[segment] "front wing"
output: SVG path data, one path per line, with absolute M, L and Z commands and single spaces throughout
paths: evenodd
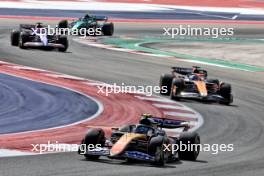
M 54 48 L 65 48 L 65 46 L 61 44 L 57 43 L 49 43 L 46 45 L 45 45 L 41 42 L 26 42 L 25 41 L 24 46 L 29 47 L 39 47 Z
M 151 162 L 155 161 L 155 157 L 145 153 L 137 151 L 126 151 L 119 155 L 116 155 L 112 156 L 110 150 L 111 149 L 104 147 L 106 148 L 98 148 L 90 150 L 87 150 L 85 154 L 89 155 L 93 155 L 106 156 L 110 158 L 113 158 L 118 159 L 118 158 L 122 159 L 127 158 L 139 160 L 145 161 L 149 161 Z M 80 151 L 79 154 L 81 154 Z
M 202 96 L 198 93 L 188 92 L 181 92 L 181 94 L 176 96 L 179 96 L 177 97 L 188 99 L 197 99 L 207 101 L 225 101 L 225 100 L 221 95 L 215 94 L 209 94 L 206 96 Z

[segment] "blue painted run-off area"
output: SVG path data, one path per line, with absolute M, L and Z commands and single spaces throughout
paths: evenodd
M 97 103 L 91 99 L 81 94 L 62 88 L 42 83 L 27 80 L 3 74 L 0 74 L 0 134 L 15 133 L 49 128 L 67 125 L 89 118 L 97 112 L 99 108 Z

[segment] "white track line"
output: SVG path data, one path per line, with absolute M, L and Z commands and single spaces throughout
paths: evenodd
M 156 97 L 152 97 L 140 96 L 134 96 L 137 98 L 141 100 L 152 101 L 159 102 L 168 103 L 172 103 L 176 105 L 177 105 L 177 103 L 172 101 L 168 99 Z
M 46 73 L 48 74 L 44 74 L 47 76 L 57 78 L 63 78 L 76 80 L 85 81 L 86 79 L 74 76 L 64 74 L 60 74 Z
M 182 113 L 178 112 L 166 111 L 163 113 L 166 115 L 172 116 L 176 116 L 180 117 L 187 118 L 197 119 L 197 114 Z
M 2 149 L 0 149 L 0 157 L 6 157 L 21 156 L 29 155 L 33 155 L 36 153 L 27 152 L 23 152 L 16 150 Z
M 152 104 L 155 106 L 162 109 L 166 109 L 181 110 L 186 110 L 191 111 L 191 109 L 187 107 L 183 107 L 185 106 L 181 107 L 172 105 L 162 104 Z

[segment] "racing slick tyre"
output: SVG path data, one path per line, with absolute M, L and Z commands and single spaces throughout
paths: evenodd
M 179 94 L 180 96 L 180 94 L 183 89 L 184 84 L 183 80 L 179 79 L 173 79 L 171 87 L 170 98 L 173 100 L 175 100 L 179 101 L 180 99 Z
M 165 157 L 164 159 L 165 156 L 163 155 L 165 155 L 163 150 L 163 146 L 158 146 L 156 147 L 155 158 L 155 162 L 153 164 L 160 166 L 164 166 L 165 162 Z
M 231 94 L 232 88 L 231 90 L 231 85 L 226 83 L 222 83 L 224 84 L 221 84 L 220 88 L 219 93 L 224 99 L 223 101 L 220 101 L 220 104 L 223 104 L 228 105 L 233 102 L 233 95 Z
M 173 78 L 173 75 L 171 74 L 164 74 L 160 76 L 160 83 L 159 81 L 160 89 L 160 94 L 163 95 L 170 95 L 172 82 Z M 163 87 L 166 87 L 166 92 L 163 91 Z
M 102 31 L 105 36 L 112 36 L 114 32 L 114 24 L 112 23 L 105 23 L 102 28 Z
M 62 28 L 68 28 L 68 21 L 67 20 L 63 20 L 58 23 L 58 27 L 59 29 Z
M 19 46 L 21 49 L 26 49 L 27 47 L 23 45 L 28 41 L 29 35 L 25 33 L 21 33 L 20 35 Z
M 156 137 L 154 137 L 150 139 L 148 150 L 149 155 L 154 156 L 155 159 L 153 163 L 152 164 L 160 166 L 164 166 L 164 165 L 166 162 L 168 158 L 166 157 L 168 157 L 167 153 L 162 149 L 164 148 L 163 145 L 164 144 L 168 143 L 164 137 L 160 136 Z
M 63 52 L 65 52 L 68 48 L 68 40 L 66 36 L 60 36 L 58 40 L 58 43 L 62 44 L 64 47 L 65 48 L 58 48 L 58 51 Z
M 19 46 L 19 44 L 20 32 L 18 31 L 12 31 L 11 34 L 11 45 L 14 46 Z
M 181 151 L 180 149 L 178 153 L 179 154 L 179 158 L 185 160 L 195 161 L 197 158 L 200 152 L 200 138 L 199 134 L 195 132 L 191 133 L 185 133 L 187 132 L 183 133 L 182 133 L 179 138 L 179 148 L 182 144 L 182 146 L 193 146 L 191 147 L 184 148 L 186 149 Z
M 129 163 L 134 163 L 138 162 L 138 160 L 131 158 L 126 158 L 126 162 Z
M 87 150 L 89 148 L 87 147 L 91 144 L 95 146 L 96 145 L 100 144 L 102 148 L 103 146 L 104 148 L 105 142 L 105 134 L 103 130 L 99 128 L 100 129 L 89 129 L 89 130 L 86 135 L 82 142 L 86 147 Z M 90 160 L 94 160 L 99 159 L 100 156 L 98 155 L 94 155 L 84 154 L 85 158 Z

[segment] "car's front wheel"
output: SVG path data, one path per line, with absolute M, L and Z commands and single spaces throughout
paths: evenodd
M 19 44 L 20 32 L 18 31 L 12 31 L 11 34 L 11 45 L 14 46 L 19 46 Z
M 83 152 L 86 159 L 92 160 L 99 159 L 100 155 L 93 155 L 87 154 L 87 149 L 89 149 L 89 146 L 90 148 L 92 144 L 94 148 L 96 145 L 100 145 L 100 147 L 104 147 L 105 143 L 105 134 L 103 130 L 99 128 L 100 129 L 90 129 L 87 133 L 84 139 L 83 139 L 81 147 L 84 147 L 79 149 L 79 153 L 80 155 L 80 150 L 82 150 L 86 149 L 85 151 L 81 151 Z
M 172 82 L 173 78 L 173 75 L 171 74 L 164 74 L 160 76 L 160 80 L 159 84 L 160 88 L 160 94 L 163 95 L 170 95 Z
M 224 100 L 219 102 L 222 104 L 228 105 L 233 102 L 233 95 L 231 94 L 232 88 L 231 90 L 231 85 L 226 83 L 222 83 L 220 87 L 219 94 L 220 92 L 220 94 L 224 99 Z
M 164 151 L 164 144 L 167 144 L 168 142 L 165 137 L 161 136 L 159 136 L 151 138 L 149 144 L 148 149 L 148 153 L 152 156 L 154 156 L 154 162 L 152 164 L 160 166 L 162 166 L 166 163 L 168 159 L 168 155 L 167 151 Z
M 179 146 L 179 148 L 183 150 L 179 150 L 178 152 L 179 154 L 179 158 L 184 160 L 188 160 L 195 161 L 197 158 L 200 152 L 200 137 L 198 133 L 194 132 L 195 133 L 190 133 L 186 132 L 181 134 L 179 140 L 179 145 L 182 145 L 182 147 Z M 186 149 L 184 151 L 182 148 Z
M 156 147 L 155 158 L 155 162 L 154 163 L 155 165 L 164 166 L 165 162 L 165 158 L 164 154 L 165 156 L 163 149 L 163 147 L 162 146 L 158 146 Z
M 27 34 L 23 33 L 20 34 L 19 47 L 22 49 L 26 49 L 27 47 L 26 48 L 25 44 L 28 40 L 28 36 L 29 37 Z
M 184 84 L 183 85 L 183 80 L 179 79 L 173 79 L 171 89 L 170 97 L 172 100 L 176 100 L 179 101 L 180 99 L 180 93 L 182 92 Z
M 114 24 L 112 23 L 105 23 L 102 28 L 102 31 L 105 36 L 112 36 L 114 32 Z

